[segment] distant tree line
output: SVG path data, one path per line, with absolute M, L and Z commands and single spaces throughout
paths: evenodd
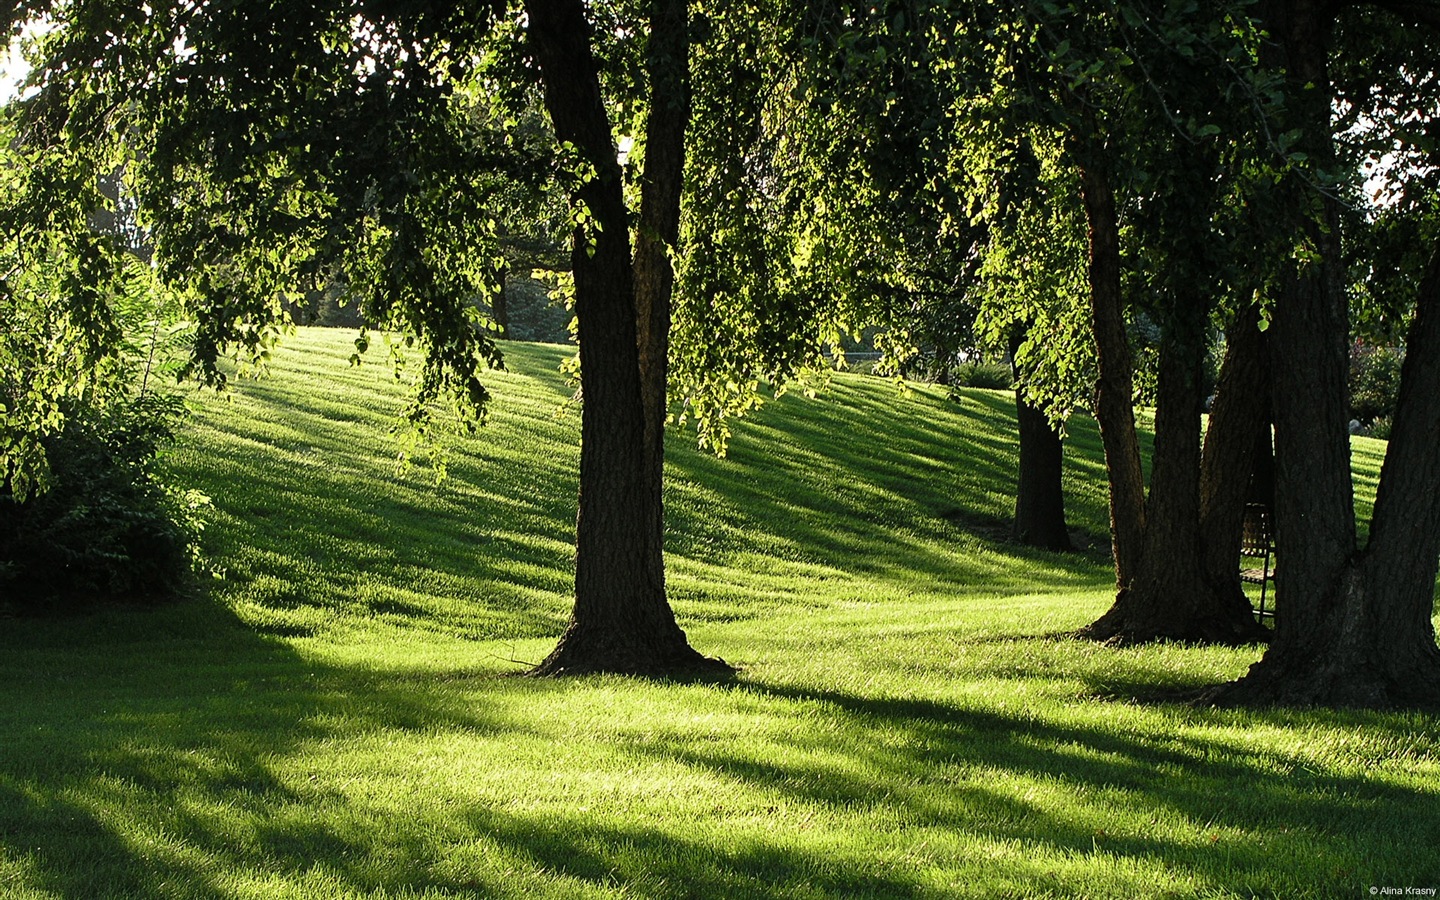
M 500 293 L 476 308 L 493 319 L 502 337 L 511 340 L 546 343 L 565 343 L 570 340 L 569 325 L 572 315 L 564 302 L 553 297 L 551 285 L 533 277 L 528 272 L 522 275 L 510 275 Z M 301 298 L 287 302 L 285 311 L 296 325 L 356 329 L 366 324 L 358 305 L 347 303 L 341 291 L 332 288 L 309 291 Z

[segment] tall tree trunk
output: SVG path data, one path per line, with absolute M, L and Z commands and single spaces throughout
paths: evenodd
M 1249 603 L 1244 594 L 1237 563 L 1241 548 L 1245 507 L 1250 480 L 1259 467 L 1271 468 L 1270 413 L 1266 332 L 1260 331 L 1260 307 L 1250 306 L 1227 332 L 1227 347 L 1205 438 L 1201 468 L 1201 535 L 1203 544 L 1205 581 L 1218 593 Z M 1273 489 L 1266 500 L 1273 505 Z
M 1314 259 L 1293 266 L 1283 285 L 1274 314 L 1272 329 L 1272 370 L 1276 436 L 1276 557 L 1284 561 L 1277 576 L 1277 602 L 1288 603 L 1284 614 L 1277 616 L 1277 641 L 1283 649 L 1288 637 L 1312 631 L 1324 615 L 1313 600 L 1331 592 L 1356 547 L 1346 396 L 1348 313 L 1340 280 L 1339 220 L 1334 199 L 1292 174 L 1286 181 L 1298 236 L 1314 253 Z M 1292 107 L 1305 134 L 1303 150 L 1320 166 L 1334 162 L 1326 65 L 1328 22 L 1319 2 L 1288 0 L 1276 33 L 1286 51 Z
M 1347 315 L 1339 278 L 1339 232 L 1334 198 L 1293 176 L 1287 180 L 1298 233 L 1319 256 L 1293 268 L 1277 305 L 1272 334 L 1276 445 L 1277 611 L 1275 636 L 1265 656 L 1242 679 L 1211 694 L 1220 703 L 1440 708 L 1440 658 L 1432 623 L 1434 582 L 1440 559 L 1440 247 L 1422 279 L 1418 309 L 1410 332 L 1395 420 L 1378 491 L 1368 549 L 1357 553 L 1345 401 Z M 1265 9 L 1270 30 L 1282 43 L 1291 109 L 1306 138 L 1299 148 L 1320 165 L 1334 164 L 1327 72 L 1329 7 L 1314 0 L 1273 0 Z
M 648 523 L 649 539 L 655 546 L 650 559 L 658 567 L 652 576 L 664 585 L 663 555 L 664 537 L 663 502 L 664 444 L 667 404 L 669 335 L 674 274 L 670 256 L 678 242 L 685 153 L 685 133 L 689 117 L 688 50 L 688 0 L 651 0 L 646 69 L 649 82 L 649 108 L 646 119 L 640 209 L 633 264 L 635 282 L 639 365 L 645 420 L 644 462 L 654 515 Z
M 589 211 L 595 225 L 576 227 L 571 257 L 575 284 L 583 398 L 579 513 L 577 521 L 576 601 L 569 624 L 554 651 L 535 669 L 536 674 L 552 675 L 602 671 L 654 675 L 730 671 L 724 663 L 703 657 L 690 647 L 666 600 L 661 549 L 654 537 L 659 511 L 651 477 L 638 347 L 636 295 L 622 179 L 590 44 L 591 29 L 581 0 L 526 0 L 530 43 L 542 74 L 546 103 L 559 141 L 571 143 L 596 173 L 575 188 L 574 201 Z
M 1110 492 L 1110 522 L 1117 586 L 1122 591 L 1134 576 L 1145 527 L 1144 479 L 1133 407 L 1133 361 L 1126 332 L 1121 281 L 1119 226 L 1113 186 L 1106 170 L 1099 164 L 1081 166 L 1081 188 L 1089 234 L 1089 278 L 1092 322 L 1097 348 L 1099 379 L 1096 391 L 1096 416 L 1102 437 Z
M 1209 643 L 1242 644 L 1264 639 L 1269 633 L 1256 622 L 1247 599 L 1216 591 L 1206 578 L 1201 525 L 1201 422 L 1203 403 L 1204 330 L 1209 307 L 1205 297 L 1178 297 L 1173 316 L 1161 345 L 1151 486 L 1147 503 L 1141 551 L 1136 560 L 1132 580 L 1119 590 L 1115 603 L 1102 617 L 1081 631 L 1084 637 L 1124 644 L 1163 640 Z
M 1391 436 L 1377 492 L 1366 555 L 1360 560 L 1360 571 L 1372 598 L 1361 621 L 1352 625 L 1360 633 L 1342 642 L 1353 649 L 1347 672 L 1339 668 L 1343 689 L 1369 705 L 1440 706 L 1440 657 L 1433 626 L 1435 580 L 1440 566 L 1440 248 L 1437 244 L 1421 285 L 1417 313 L 1407 340 L 1407 353 Z
M 1019 543 L 1056 551 L 1073 551 L 1064 511 L 1063 476 L 1063 444 L 1061 436 L 1043 411 L 1028 402 L 1020 385 L 1018 369 L 1012 369 L 1017 381 L 1016 396 L 1019 454 L 1013 539 Z M 1009 347 L 1013 365 L 1023 337 L 1023 329 L 1017 326 L 1012 332 Z

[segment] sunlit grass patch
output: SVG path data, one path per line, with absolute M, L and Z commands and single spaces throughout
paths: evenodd
M 840 375 L 819 402 L 787 394 L 738 427 L 729 458 L 714 459 L 672 435 L 668 455 L 669 587 L 693 644 L 743 667 L 731 684 L 677 684 L 608 677 L 553 681 L 515 677 L 552 648 L 570 606 L 579 418 L 557 368 L 565 348 L 512 345 L 487 426 L 448 444 L 449 479 L 437 484 L 423 461 L 397 475 L 387 431 L 404 397 L 384 366 L 347 367 L 345 334 L 304 330 L 277 355 L 269 379 L 237 382 L 228 399 L 199 394 L 190 437 L 168 462 L 216 500 L 206 548 L 219 575 L 204 601 L 58 621 L 0 620 L 0 898 L 313 897 L 1354 897 L 1376 884 L 1430 884 L 1440 870 L 1440 755 L 1433 718 L 1359 713 L 1210 711 L 1163 699 L 1238 677 L 1260 648 L 1108 648 L 1067 637 L 1107 608 L 1112 588 L 1099 443 L 1089 422 L 1073 423 L 1066 474 L 1072 524 L 1097 545 L 1083 554 L 1044 554 L 1003 543 L 986 524 L 1006 517 L 1015 450 L 1007 394 L 970 390 L 958 405 L 930 387 L 900 394 L 890 382 Z M 1370 444 L 1355 444 L 1362 496 L 1379 466 Z

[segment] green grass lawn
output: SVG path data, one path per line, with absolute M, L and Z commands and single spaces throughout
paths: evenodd
M 786 395 L 739 426 L 727 459 L 709 457 L 673 435 L 668 489 L 670 596 L 695 646 L 744 667 L 733 684 L 668 684 L 607 677 L 552 681 L 514 677 L 551 648 L 569 608 L 579 415 L 557 370 L 563 348 L 511 345 L 488 426 L 448 447 L 448 479 L 438 484 L 423 463 L 397 476 L 386 431 L 405 397 L 383 364 L 347 368 L 349 334 L 302 330 L 276 358 L 271 377 L 194 399 L 195 419 L 167 464 L 216 501 L 204 544 L 218 575 L 202 600 L 60 620 L 0 620 L 0 898 L 670 897 L 1370 897 L 1370 887 L 1440 887 L 1440 754 L 1433 717 L 1353 713 L 1212 711 L 1143 699 L 1238 677 L 1261 651 L 1162 646 L 1116 651 L 1064 638 L 1109 605 L 1102 455 L 1092 426 L 1076 424 L 1066 466 L 1071 519 L 1094 547 L 1073 556 L 1021 550 L 997 539 L 1009 510 L 1015 451 L 1009 396 L 971 390 L 958 405 L 927 386 L 903 396 L 882 380 L 840 374 L 817 402 Z M 1359 492 L 1373 491 L 1382 444 L 1356 441 Z

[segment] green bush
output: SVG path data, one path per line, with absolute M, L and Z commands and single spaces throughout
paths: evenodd
M 952 377 L 955 385 L 961 387 L 1008 390 L 1014 385 L 1011 369 L 1008 365 L 992 363 L 968 363 L 955 369 Z
M 67 409 L 64 429 L 44 441 L 49 474 L 42 488 L 19 500 L 8 482 L 0 490 L 0 599 L 14 612 L 40 612 L 62 605 L 83 605 L 99 601 L 158 599 L 177 594 L 192 573 L 200 524 L 197 513 L 206 498 L 167 487 L 157 471 L 157 454 L 172 437 L 171 427 L 182 407 L 178 400 L 150 395 L 103 410 L 77 406 Z
M 1401 370 L 1404 359 L 1404 349 L 1385 346 L 1376 346 L 1357 341 L 1351 345 L 1349 379 L 1351 417 L 1364 424 L 1392 415 L 1397 401 Z
M 1393 426 L 1392 417 L 1387 415 L 1377 418 L 1363 431 L 1366 436 L 1381 440 L 1389 440 Z

